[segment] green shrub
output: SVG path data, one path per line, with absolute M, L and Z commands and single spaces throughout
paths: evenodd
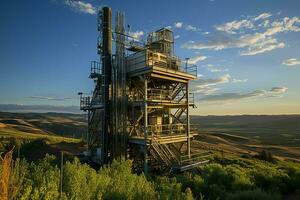
M 158 197 L 159 199 L 170 200 L 178 200 L 183 199 L 184 195 L 182 192 L 182 184 L 177 182 L 176 178 L 160 177 L 156 177 L 156 179 L 155 181 L 157 186 L 156 190 L 158 191 Z
M 27 199 L 34 200 L 50 200 L 59 198 L 59 185 L 60 181 L 59 180 L 60 174 L 59 169 L 51 164 L 55 160 L 54 156 L 45 155 L 47 156 L 42 160 L 36 164 L 32 163 L 29 168 L 29 170 L 25 178 L 26 178 L 20 191 L 18 194 L 16 199 L 27 200 Z
M 251 170 L 250 174 L 255 185 L 263 190 L 272 192 L 285 193 L 287 192 L 289 188 L 290 178 L 286 172 L 284 170 L 275 168 L 276 167 L 272 167 L 265 165 L 259 165 L 261 166 L 256 166 L 256 168 Z
M 142 174 L 143 175 L 136 175 L 131 172 L 132 168 L 132 162 L 128 160 L 125 161 L 121 160 L 114 160 L 112 164 L 101 169 L 99 172 L 100 177 L 109 177 L 109 181 L 105 190 L 103 194 L 103 199 L 155 199 L 156 195 L 155 189 L 152 183 L 147 181 L 146 177 Z
M 264 150 L 262 150 L 259 154 L 255 156 L 257 158 L 261 160 L 262 160 L 274 163 L 276 162 L 275 158 L 274 158 L 272 153 L 268 151 Z
M 228 200 L 277 200 L 281 199 L 279 195 L 277 194 L 271 194 L 263 191 L 259 189 L 255 189 L 257 190 L 251 190 L 239 191 L 234 193 L 228 194 L 227 199 Z
M 66 162 L 63 169 L 63 191 L 66 195 L 67 199 L 73 200 L 90 199 L 97 199 L 98 180 L 99 180 L 97 172 L 86 164 L 81 164 L 77 158 L 75 158 L 73 162 Z

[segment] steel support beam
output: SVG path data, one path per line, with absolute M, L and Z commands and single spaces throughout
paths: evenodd
M 186 117 L 187 129 L 186 127 L 187 133 L 187 152 L 189 159 L 190 157 L 191 153 L 190 144 L 191 146 L 190 142 L 191 138 L 190 140 L 190 123 L 189 108 L 190 110 L 189 106 L 190 108 L 189 103 L 189 83 L 186 83 L 186 107 L 187 105 L 186 110 Z

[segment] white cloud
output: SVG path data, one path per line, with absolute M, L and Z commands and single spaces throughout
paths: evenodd
M 221 31 L 223 31 L 230 34 L 236 34 L 236 32 L 234 31 L 239 30 L 243 28 L 247 28 L 250 29 L 254 27 L 253 23 L 249 20 L 244 19 L 244 20 L 237 21 L 235 20 L 231 22 L 226 23 L 222 25 L 219 25 L 215 26 L 216 30 Z
M 246 50 L 241 52 L 240 55 L 245 56 L 254 55 L 269 51 L 279 48 L 284 48 L 285 44 L 282 42 L 278 43 L 276 39 L 267 39 L 265 40 L 264 40 L 260 43 L 256 43 L 251 46 Z
M 206 86 L 206 87 L 205 86 L 201 87 L 198 87 L 192 92 L 201 94 L 206 95 L 210 95 L 214 93 L 219 90 L 219 88 L 215 88 Z
M 174 25 L 175 28 L 182 28 L 183 24 L 182 22 L 175 22 Z
M 189 64 L 195 64 L 206 59 L 208 57 L 201 55 L 197 55 L 197 56 L 190 58 L 188 61 Z
M 215 86 L 222 84 L 235 83 L 243 83 L 248 81 L 248 79 L 232 79 L 230 75 L 228 73 L 214 78 L 200 79 L 193 81 L 191 86 L 192 90 L 195 94 L 210 95 L 220 90 L 220 89 Z M 273 95 L 275 92 L 276 88 L 272 88 Z M 278 91 L 280 90 L 278 89 L 277 89 Z
M 209 95 L 205 96 L 200 99 L 199 98 L 200 102 L 212 102 L 219 103 L 234 102 L 246 99 L 255 99 L 265 97 L 263 98 L 277 97 L 281 97 L 282 95 L 283 94 L 287 92 L 288 88 L 284 87 L 274 87 L 269 90 L 257 90 L 247 93 L 225 93 L 213 95 Z
M 287 92 L 288 88 L 286 87 L 274 87 L 272 88 L 271 88 L 270 92 L 273 93 L 279 93 L 279 94 Z
M 196 31 L 197 29 L 197 28 L 191 25 L 186 25 L 185 28 L 187 30 Z
M 229 27 L 226 24 L 220 28 L 217 27 L 217 30 L 223 29 L 227 34 L 221 34 L 217 32 L 213 34 L 208 37 L 208 41 L 204 42 L 197 42 L 191 41 L 187 42 L 182 45 L 183 48 L 192 49 L 203 49 L 220 50 L 228 48 L 247 48 L 240 52 L 240 55 L 246 56 L 247 55 L 254 55 L 273 50 L 278 48 L 282 48 L 285 46 L 284 42 L 279 42 L 275 37 L 276 34 L 284 32 L 296 32 L 300 31 L 300 27 L 296 24 L 300 23 L 300 19 L 297 17 L 288 18 L 290 17 L 286 17 L 279 20 L 273 21 L 270 26 L 263 31 L 249 34 L 239 34 L 239 36 L 233 37 L 234 35 L 228 33 L 236 30 L 239 25 Z M 231 28 L 235 26 L 237 28 Z
M 137 31 L 133 32 L 130 32 L 129 35 L 135 39 L 138 40 L 142 39 L 141 38 L 144 34 L 144 32 L 142 31 Z
M 268 18 L 272 16 L 272 14 L 270 13 L 263 13 L 254 18 L 255 21 Z
M 229 70 L 227 69 L 221 69 L 214 66 L 215 65 L 208 64 L 206 68 L 207 70 L 214 73 L 215 72 L 225 72 Z
M 232 79 L 232 83 L 244 83 L 248 81 L 248 79 Z
M 200 88 L 209 86 L 213 86 L 218 84 L 222 84 L 230 82 L 230 80 L 231 76 L 229 74 L 225 74 L 216 78 L 200 79 L 194 82 L 195 86 L 195 88 Z
M 68 6 L 74 10 L 78 12 L 80 12 L 88 14 L 95 15 L 96 13 L 96 8 L 90 3 L 86 3 L 82 1 L 72 0 L 64 0 L 64 4 Z
M 176 35 L 175 34 L 174 39 L 179 39 L 180 37 L 180 35 Z
M 229 74 L 225 74 L 223 75 L 215 78 L 203 79 L 199 79 L 196 81 L 192 82 L 192 86 L 191 87 L 193 92 L 197 94 L 209 95 L 219 90 L 219 88 L 214 87 L 219 84 L 229 83 L 231 78 Z
M 290 58 L 282 62 L 283 65 L 292 66 L 296 65 L 300 65 L 300 60 L 299 60 L 295 58 Z
M 42 96 L 31 96 L 27 98 L 42 100 L 59 101 L 64 101 L 72 99 L 71 97 L 56 97 Z
M 196 31 L 201 30 L 193 26 L 188 24 L 184 24 L 183 22 L 175 22 L 174 24 L 174 28 L 183 28 L 188 31 Z

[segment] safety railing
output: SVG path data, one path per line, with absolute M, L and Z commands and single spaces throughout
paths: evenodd
M 90 65 L 91 69 L 90 78 L 94 79 L 95 78 L 99 78 L 102 74 L 102 70 L 99 62 L 95 61 L 91 61 Z
M 158 67 L 186 73 L 196 76 L 197 76 L 197 66 L 192 64 L 186 63 L 182 63 L 181 59 L 177 57 L 173 56 L 168 56 L 164 54 L 152 51 L 148 49 L 147 50 L 141 51 L 131 55 L 127 57 L 127 65 L 129 69 L 129 71 L 133 71 L 142 69 L 146 67 Z
M 148 97 L 146 97 L 150 100 L 172 100 L 172 95 L 171 97 L 172 91 L 172 90 L 163 89 L 159 89 L 151 88 L 152 89 L 148 89 L 147 94 L 148 92 Z
M 152 89 L 148 89 L 147 93 L 148 93 L 147 99 L 149 100 L 164 101 L 169 101 L 172 103 L 185 103 L 186 101 L 186 97 L 185 93 L 179 93 L 174 97 L 172 97 L 172 94 L 173 90 L 164 89 L 160 89 L 150 88 Z M 194 105 L 195 99 L 194 93 L 189 93 L 189 104 L 190 104 Z
M 89 109 L 89 108 L 91 104 L 91 96 L 80 96 L 80 108 L 81 110 L 85 110 Z
M 85 96 L 81 95 L 80 98 L 80 109 L 83 110 L 88 110 L 93 108 L 98 107 L 102 105 L 102 96 L 100 95 L 94 95 L 93 97 L 91 96 Z
M 185 134 L 186 134 L 186 129 L 187 125 L 185 124 L 166 124 L 162 125 L 156 124 L 154 125 L 148 125 L 147 129 L 148 131 L 148 135 L 157 136 L 178 135 Z
M 198 162 L 211 160 L 210 159 L 212 155 L 212 152 L 208 151 L 203 151 L 201 152 L 195 152 L 190 154 L 190 156 L 188 155 L 182 155 L 180 158 L 180 165 L 184 165 L 193 163 Z

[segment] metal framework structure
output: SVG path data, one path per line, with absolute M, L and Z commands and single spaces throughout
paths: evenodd
M 197 79 L 197 66 L 184 63 L 174 55 L 174 40 L 173 33 L 170 29 L 164 28 L 148 34 L 147 40 L 145 44 L 138 42 L 125 31 L 124 24 L 124 14 L 118 11 L 115 18 L 115 27 L 113 32 L 112 25 L 111 8 L 103 6 L 98 15 L 98 46 L 99 61 L 92 61 L 90 78 L 96 83 L 92 96 L 86 96 L 80 93 L 80 108 L 88 113 L 88 143 L 89 151 L 93 161 L 102 164 L 108 163 L 117 158 L 128 158 L 133 159 L 137 169 L 143 169 L 146 173 L 149 169 L 163 171 L 178 170 L 183 171 L 208 162 L 207 158 L 208 152 L 196 152 L 191 149 L 191 140 L 195 134 L 190 127 L 190 108 L 195 106 L 193 94 L 189 92 L 189 81 Z M 114 39 L 115 54 L 112 54 L 113 44 Z

